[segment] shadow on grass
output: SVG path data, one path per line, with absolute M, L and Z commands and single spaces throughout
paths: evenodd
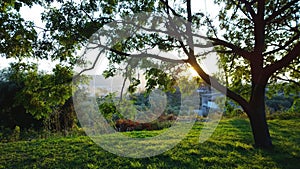
M 279 168 L 299 168 L 300 162 L 300 119 L 280 120 L 277 119 L 273 120 L 269 120 L 268 123 L 272 140 L 274 145 L 274 150 L 269 150 L 253 149 L 252 156 L 257 156 L 257 158 L 266 158 L 271 159 L 276 164 L 275 166 Z M 239 141 L 244 143 L 248 143 L 249 145 L 253 145 L 253 138 L 251 129 L 249 121 L 246 119 L 237 119 L 233 120 L 229 120 L 230 124 L 237 130 L 235 138 L 232 139 L 232 142 Z
M 0 143 L 0 168 L 99 168 L 104 169 L 125 168 L 187 168 L 191 169 L 198 168 L 295 168 L 299 168 L 300 161 L 299 150 L 300 136 L 299 119 L 295 120 L 279 121 L 273 120 L 269 123 L 275 147 L 273 151 L 268 151 L 252 148 L 253 140 L 250 126 L 246 119 L 232 119 L 228 120 L 222 120 L 215 132 L 209 140 L 201 144 L 199 142 L 199 135 L 202 124 L 198 122 L 185 139 L 172 149 L 160 155 L 152 157 L 140 159 L 124 158 L 110 153 L 95 144 L 86 136 L 79 137 L 59 138 L 40 140 L 36 140 L 29 142 L 24 141 L 11 143 Z

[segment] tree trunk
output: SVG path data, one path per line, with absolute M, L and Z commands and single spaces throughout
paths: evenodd
M 249 112 L 248 113 L 253 134 L 255 143 L 255 146 L 259 148 L 264 148 L 269 149 L 273 147 L 268 127 L 266 119 L 265 104 L 265 86 L 267 85 L 261 85 L 253 84 L 252 87 L 252 92 L 250 102 Z

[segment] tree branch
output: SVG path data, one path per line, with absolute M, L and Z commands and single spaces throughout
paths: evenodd
M 253 19 L 252 20 L 256 18 L 256 16 L 255 12 L 251 6 L 253 4 L 250 3 L 246 0 L 240 0 L 241 2 L 245 4 L 247 12 L 249 12 L 251 16 Z
M 199 65 L 196 60 L 195 56 L 190 56 L 187 62 L 188 63 L 192 66 L 201 78 L 208 84 L 214 88 L 227 96 L 240 104 L 245 111 L 247 113 L 249 109 L 248 103 L 245 99 L 228 88 L 219 83 L 218 80 L 212 77 L 205 72 Z
M 237 53 L 239 55 L 248 60 L 251 60 L 251 52 L 249 52 L 236 46 L 233 44 L 217 38 L 214 38 L 191 33 L 191 36 L 198 38 L 201 38 L 207 40 L 211 40 L 213 45 L 220 45 L 229 48 L 233 51 Z M 182 42 L 183 42 L 182 38 L 180 37 L 183 37 L 178 35 L 187 34 L 183 32 L 177 32 L 173 33 L 172 31 L 168 31 L 152 29 L 143 27 L 138 25 L 134 25 L 134 23 L 128 23 L 123 21 L 120 23 L 131 24 L 132 24 L 137 27 L 146 31 L 153 32 L 158 32 L 163 33 L 170 36 L 173 36 L 179 39 L 180 44 L 181 43 L 181 47 L 185 46 Z M 205 45 L 195 44 L 192 46 L 199 47 L 203 47 L 201 48 L 208 47 L 212 47 L 209 45 Z M 186 50 L 185 48 L 184 50 Z
M 300 42 L 298 42 L 290 52 L 280 60 L 279 60 L 272 64 L 264 68 L 265 72 L 267 76 L 268 77 L 269 77 L 278 70 L 282 69 L 282 68 L 287 66 L 295 59 L 300 56 Z
M 126 72 L 125 73 L 125 77 L 123 81 L 121 90 L 120 95 L 120 99 L 119 103 L 122 101 L 123 95 L 124 90 L 127 78 L 128 78 L 128 73 L 127 75 L 128 69 L 129 64 L 127 64 L 125 68 Z
M 185 63 L 186 61 L 185 59 L 181 59 L 179 60 L 167 58 L 153 54 L 143 53 L 139 53 L 141 54 L 136 54 L 128 55 L 128 57 L 140 58 L 144 58 L 148 57 L 160 60 L 165 62 L 176 63 Z
M 231 0 L 231 3 L 235 3 L 233 4 L 237 5 L 237 7 L 248 19 L 253 21 L 253 17 L 252 19 L 248 14 L 248 13 L 245 12 L 242 8 L 240 4 L 240 1 L 237 3 L 236 4 L 234 0 Z
M 116 54 L 128 57 L 143 58 L 149 57 L 163 61 L 167 62 L 176 63 L 184 63 L 187 62 L 183 59 L 179 59 L 181 60 L 177 59 L 178 60 L 174 59 L 168 58 L 152 54 L 145 53 L 135 54 L 130 54 L 120 51 L 116 50 L 106 46 L 99 44 L 98 45 L 99 48 L 103 48 L 112 52 L 116 53 Z
M 76 75 L 74 75 L 73 79 L 76 80 L 77 80 L 78 77 L 83 73 L 90 70 L 94 69 L 101 55 L 101 53 L 105 50 L 101 50 L 97 55 L 95 60 L 90 68 L 86 68 L 82 70 Z M 86 52 L 87 51 L 83 52 L 86 53 Z
M 207 55 L 211 53 L 219 53 L 226 54 L 230 54 L 235 53 L 231 50 L 210 50 L 212 51 L 205 52 L 201 54 L 195 55 L 197 57 L 203 56 Z
M 169 6 L 168 2 L 163 0 L 160 0 L 160 2 L 162 2 L 170 11 L 171 9 L 171 11 L 173 15 L 179 17 L 183 17 L 181 15 L 176 12 L 173 8 Z
M 276 77 L 276 78 L 281 80 L 293 83 L 298 86 L 300 87 L 300 83 L 294 80 L 290 79 L 285 79 L 281 77 L 277 76 Z
M 213 41 L 212 44 L 215 45 L 219 45 L 229 48 L 234 52 L 241 56 L 245 59 L 249 60 L 250 61 L 252 60 L 251 56 L 251 52 L 249 52 L 236 46 L 235 45 L 220 39 L 214 38 L 207 38 Z
M 275 18 L 286 10 L 288 9 L 293 5 L 299 2 L 299 0 L 293 0 L 289 2 L 288 3 L 278 10 L 272 13 L 265 21 L 267 24 L 269 23 Z
M 264 53 L 263 56 L 265 56 L 276 53 L 277 52 L 283 50 L 293 42 L 298 39 L 299 39 L 300 35 L 300 33 L 297 33 L 296 36 L 295 36 L 291 39 L 286 42 L 283 46 L 279 46 L 278 48 L 268 52 Z
M 179 41 L 179 42 L 181 46 L 181 47 L 186 55 L 190 54 L 189 53 L 183 42 L 180 40 Z
M 289 68 L 296 72 L 300 74 L 300 70 L 298 70 L 290 66 L 287 67 Z

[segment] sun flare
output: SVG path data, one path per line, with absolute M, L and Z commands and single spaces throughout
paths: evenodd
M 193 67 L 189 67 L 188 70 L 193 77 L 198 77 L 199 76 L 195 69 Z

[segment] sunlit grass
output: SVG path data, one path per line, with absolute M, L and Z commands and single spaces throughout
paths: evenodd
M 199 136 L 202 126 L 200 123 L 196 124 L 184 140 L 182 141 L 172 149 L 158 156 L 140 159 L 135 159 L 116 156 L 104 150 L 98 146 L 89 138 L 85 136 L 77 137 L 66 137 L 32 140 L 34 141 L 24 141 L 5 143 L 0 143 L 0 168 L 99 168 L 103 169 L 108 168 L 189 168 L 284 168 L 299 168 L 300 160 L 300 119 L 280 120 L 269 120 L 270 132 L 275 146 L 274 150 L 260 150 L 253 147 L 253 142 L 251 130 L 247 119 L 227 119 L 221 121 L 218 127 L 211 138 L 203 143 L 199 143 Z M 153 137 L 165 131 L 136 131 L 123 134 L 136 138 Z

